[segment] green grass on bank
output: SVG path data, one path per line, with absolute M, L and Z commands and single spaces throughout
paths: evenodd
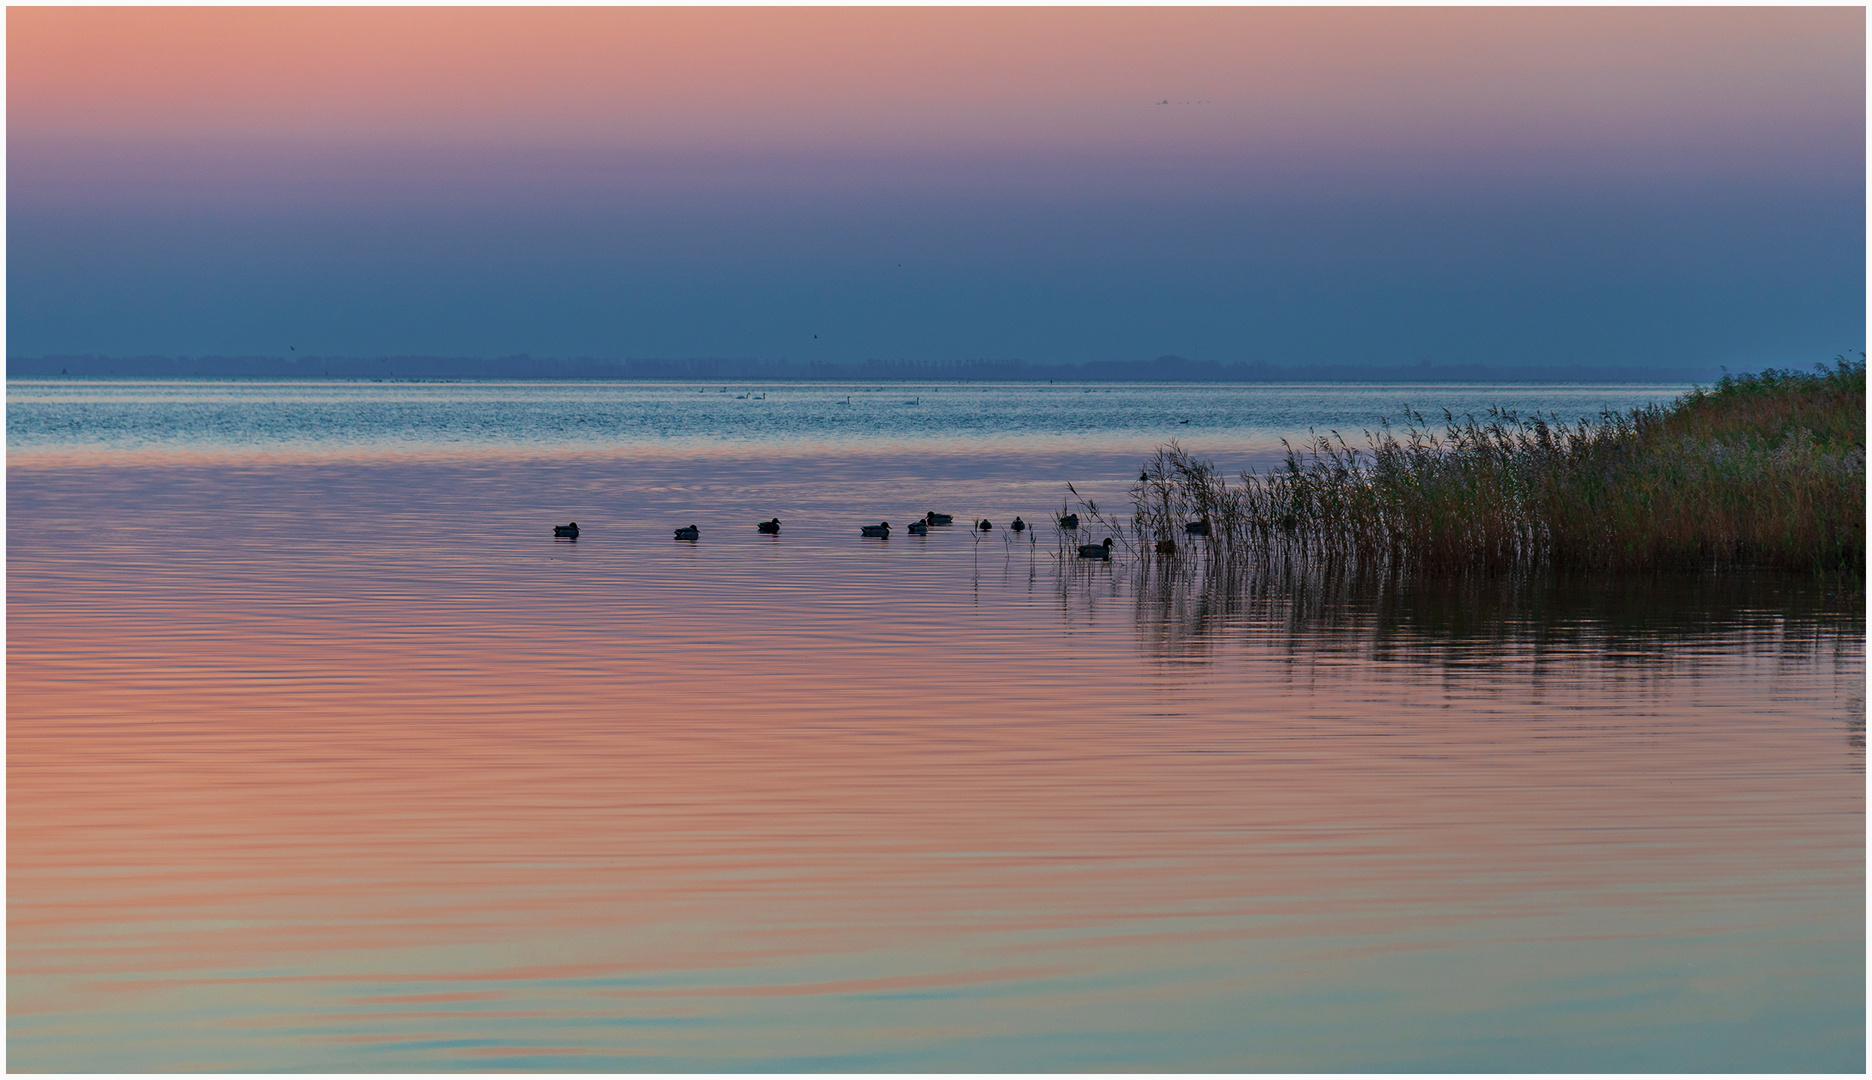
M 1284 465 L 1268 475 L 1244 474 L 1235 484 L 1173 443 L 1158 451 L 1133 489 L 1133 535 L 1145 550 L 1166 554 L 1201 549 L 1222 560 L 1274 555 L 1366 561 L 1422 570 L 1521 569 L 1661 570 L 1751 566 L 1858 571 L 1865 559 L 1865 362 L 1841 359 L 1831 368 L 1731 376 L 1670 403 L 1568 424 L 1553 416 L 1523 417 L 1505 410 L 1432 424 L 1413 412 L 1401 434 L 1385 427 L 1356 449 L 1335 434 L 1289 450 Z M 1191 520 L 1210 523 L 1207 537 L 1185 531 Z

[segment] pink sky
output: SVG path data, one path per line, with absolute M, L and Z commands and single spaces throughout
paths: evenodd
M 9 125 L 14 136 L 173 140 L 277 138 L 363 142 L 698 148 L 1092 149 L 1309 148 L 1430 140 L 1455 147 L 1496 141 L 1602 145 L 1636 139 L 1733 140 L 1740 129 L 1783 140 L 1788 112 L 1831 114 L 1863 102 L 1864 12 L 1860 9 L 1201 9 L 17 8 L 9 12 Z
M 1824 359 L 1863 339 L 1865 16 L 1863 8 L 404 8 L 14 8 L 8 14 L 9 345 L 23 354 L 243 354 L 279 349 L 280 326 L 329 354 L 793 356 L 827 325 L 840 325 L 841 358 L 1015 356 L 1050 362 L 1196 351 L 1277 361 L 1315 355 L 1603 357 L 1739 365 Z M 912 285 L 873 272 L 902 265 L 930 272 Z

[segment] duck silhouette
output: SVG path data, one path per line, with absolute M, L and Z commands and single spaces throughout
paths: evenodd
M 925 516 L 925 523 L 931 525 L 951 525 L 953 522 L 953 515 L 944 513 L 940 513 L 933 511 L 928 511 Z
M 1019 533 L 1025 531 L 1028 526 L 1021 518 L 1017 516 L 1012 523 L 1010 527 L 1014 532 Z
M 1108 537 L 1099 545 L 1079 545 L 1078 550 L 1078 557 L 1082 559 L 1092 559 L 1109 560 L 1113 539 Z
M 769 520 L 757 523 L 757 531 L 764 534 L 770 534 L 775 535 L 779 534 L 781 522 L 777 517 Z
M 883 521 L 876 525 L 861 526 L 861 535 L 867 537 L 877 537 L 888 538 L 891 527 L 887 521 Z
M 699 539 L 699 530 L 696 525 L 692 524 L 674 530 L 675 539 L 679 540 L 694 541 Z
M 1080 524 L 1078 515 L 1075 513 L 1061 516 L 1058 519 L 1058 524 L 1061 529 L 1070 530 L 1074 530 L 1078 529 Z
M 929 528 L 928 522 L 923 520 L 912 521 L 907 527 L 908 531 L 914 535 L 927 535 Z
M 562 538 L 577 539 L 580 533 L 579 525 L 574 521 L 566 525 L 555 525 L 552 532 L 556 538 Z
M 985 519 L 981 519 L 977 524 L 978 529 L 983 532 L 987 532 L 993 529 L 992 523 Z

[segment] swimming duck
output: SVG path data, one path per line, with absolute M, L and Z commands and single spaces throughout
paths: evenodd
M 1078 557 L 1082 559 L 1094 559 L 1109 560 L 1113 539 L 1108 536 L 1100 545 L 1079 545 L 1078 550 Z
M 1019 533 L 1026 530 L 1027 526 L 1021 518 L 1017 516 L 1011 524 L 1011 528 L 1014 532 Z
M 699 539 L 699 528 L 695 525 L 691 524 L 674 530 L 674 537 L 679 540 L 694 541 Z
M 1185 523 L 1185 530 L 1187 535 L 1196 536 L 1208 536 L 1210 532 L 1210 523 L 1207 519 Z
M 861 526 L 861 535 L 867 537 L 879 537 L 888 538 L 891 528 L 887 520 L 875 525 Z
M 575 539 L 579 536 L 580 530 L 578 525 L 575 521 L 565 525 L 555 525 L 552 532 L 556 538 L 566 538 Z
M 993 527 L 992 523 L 986 519 L 982 519 L 976 524 L 980 531 L 985 532 L 991 531 Z
M 1075 530 L 1079 528 L 1079 516 L 1075 513 L 1058 517 L 1058 524 L 1061 529 L 1070 530 Z
M 777 535 L 780 531 L 781 521 L 777 517 L 767 521 L 757 522 L 757 531 L 764 534 L 772 534 Z
M 907 526 L 908 531 L 914 535 L 927 535 L 929 529 L 929 525 L 926 521 L 920 520 L 916 520 Z
M 930 511 L 925 514 L 925 522 L 929 525 L 951 525 L 953 522 L 953 516 L 949 514 Z

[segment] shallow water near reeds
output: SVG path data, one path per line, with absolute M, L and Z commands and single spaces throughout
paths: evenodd
M 1861 586 L 1779 575 L 1423 582 L 1270 571 L 1215 581 L 1201 567 L 1064 559 L 1057 531 L 1013 537 L 1009 519 L 1049 522 L 1069 483 L 1116 509 L 1145 452 L 1172 435 L 1231 470 L 1274 461 L 1281 436 L 1367 427 L 1400 409 L 1543 408 L 1574 417 L 1670 397 L 1678 387 L 826 387 L 45 382 L 8 384 L 8 1063 L 14 1070 L 1691 1070 L 1862 1071 L 1865 1059 L 1864 606 Z M 954 512 L 957 526 L 866 540 L 859 524 Z M 550 524 L 579 521 L 578 541 L 554 541 Z

